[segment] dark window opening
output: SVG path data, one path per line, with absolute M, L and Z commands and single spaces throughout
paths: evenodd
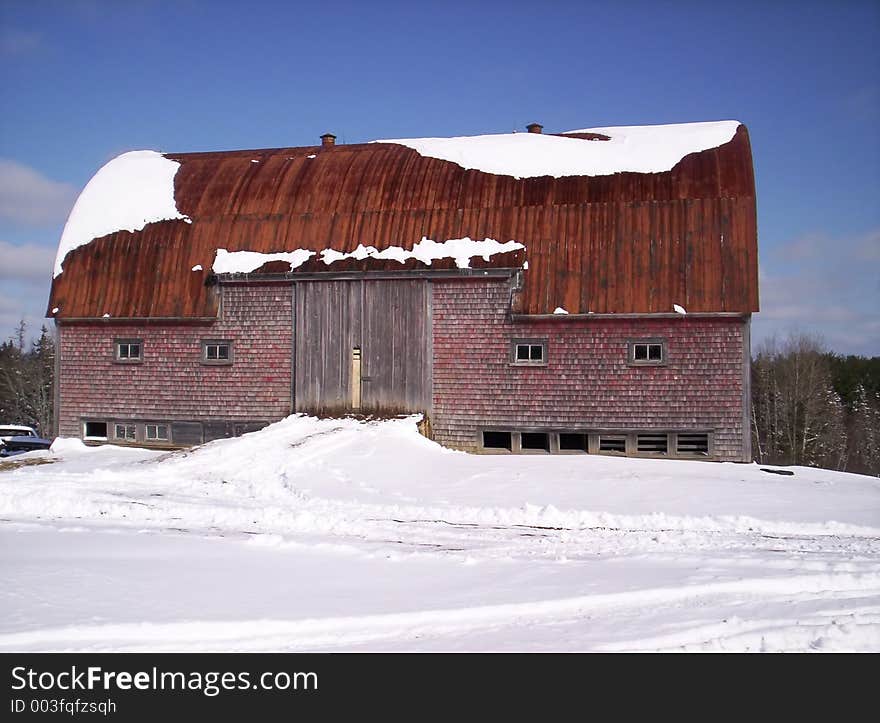
M 117 361 L 130 362 L 140 362 L 142 359 L 142 341 L 138 339 L 124 339 L 115 341 L 115 358 Z
M 637 435 L 637 452 L 647 454 L 666 454 L 668 450 L 668 438 L 666 433 L 647 433 Z
M 88 439 L 107 439 L 108 431 L 108 426 L 106 422 L 84 422 L 84 437 Z
M 509 451 L 512 449 L 512 437 L 511 432 L 483 431 L 483 447 L 489 449 L 505 449 Z
M 521 449 L 526 450 L 541 450 L 549 452 L 550 450 L 549 439 L 549 433 L 535 433 L 523 432 L 521 435 Z
M 631 364 L 658 365 L 662 365 L 666 363 L 665 343 L 662 341 L 645 341 L 629 342 L 629 360 Z
M 679 432 L 677 436 L 676 454 L 684 456 L 708 456 L 709 450 L 709 444 L 708 433 L 683 433 Z
M 212 364 L 232 364 L 232 342 L 228 341 L 211 341 L 202 341 L 202 362 Z
M 224 360 L 229 359 L 229 349 L 228 345 L 222 344 L 210 344 L 206 346 L 206 358 L 209 360 Z
M 513 363 L 517 364 L 532 365 L 542 365 L 546 364 L 547 358 L 547 342 L 544 340 L 514 340 L 513 344 L 512 357 Z
M 599 440 L 599 452 L 611 454 L 626 454 L 626 435 L 600 435 Z
M 588 448 L 587 443 L 587 434 L 569 433 L 559 433 L 559 449 L 562 451 L 581 451 L 586 452 Z
M 634 359 L 637 361 L 662 361 L 662 345 L 653 343 L 649 344 L 634 344 Z

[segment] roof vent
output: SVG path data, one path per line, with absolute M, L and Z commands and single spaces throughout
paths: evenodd
M 331 147 L 335 145 L 336 137 L 333 133 L 326 133 L 320 136 L 322 143 L 322 147 Z
M 541 134 L 543 130 L 543 126 L 538 123 L 531 123 L 526 126 L 527 131 L 530 133 Z

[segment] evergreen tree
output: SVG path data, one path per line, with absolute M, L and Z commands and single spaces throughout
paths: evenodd
M 42 436 L 54 437 L 54 379 L 55 347 L 53 337 L 43 325 L 40 336 L 28 347 L 26 343 L 26 325 L 23 320 L 18 326 L 12 338 L 0 345 L 0 423 L 33 426 Z

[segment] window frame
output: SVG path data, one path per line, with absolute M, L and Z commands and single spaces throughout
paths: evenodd
M 610 428 L 606 429 L 564 425 L 545 427 L 535 427 L 511 425 L 501 425 L 478 429 L 474 447 L 482 454 L 542 454 L 564 455 L 579 454 L 639 458 L 717 461 L 715 445 L 715 430 L 710 428 L 670 429 Z M 690 452 L 679 447 L 680 436 L 704 437 L 706 452 Z M 639 437 L 662 437 L 666 443 L 665 450 L 656 451 L 647 449 L 639 450 Z M 523 434 L 546 434 L 548 444 L 542 448 L 524 447 L 522 438 Z M 507 435 L 508 444 L 486 445 L 486 434 L 493 435 Z M 562 438 L 565 434 L 580 438 L 578 445 L 562 445 Z M 609 442 L 612 448 L 601 449 L 603 438 Z
M 171 436 L 171 426 L 170 422 L 145 422 L 143 426 L 144 442 L 149 443 L 169 443 L 172 441 Z M 158 427 L 166 427 L 166 437 L 158 437 Z M 156 427 L 156 437 L 150 437 L 149 431 L 150 427 Z
M 138 426 L 136 422 L 117 421 L 112 422 L 113 440 L 125 443 L 132 443 L 138 441 Z M 119 427 L 125 428 L 126 435 L 120 437 L 117 433 Z M 134 430 L 133 436 L 130 438 L 127 436 L 127 432 L 130 427 Z
M 234 345 L 232 340 L 226 339 L 201 339 L 201 351 L 200 360 L 201 364 L 213 366 L 225 366 L 232 365 L 234 360 Z M 208 348 L 212 346 L 220 347 L 224 345 L 228 346 L 228 358 L 224 359 L 219 358 L 215 359 L 208 358 Z
M 511 340 L 510 353 L 510 364 L 515 366 L 538 367 L 543 367 L 548 365 L 548 338 L 516 338 Z M 529 345 L 529 354 L 530 358 L 527 360 L 518 359 L 517 353 L 518 347 Z M 535 360 L 531 359 L 531 348 L 540 346 L 542 356 L 541 360 Z
M 138 364 L 143 363 L 144 355 L 144 346 L 143 339 L 135 338 L 115 338 L 113 344 L 113 358 L 115 363 L 124 364 Z M 121 347 L 126 346 L 130 347 L 133 345 L 137 345 L 139 349 L 139 356 L 134 358 L 132 357 L 123 357 L 120 355 Z
M 665 338 L 657 337 L 649 338 L 627 339 L 627 364 L 630 366 L 667 366 L 669 362 L 668 359 L 668 346 Z M 648 345 L 647 353 L 650 358 L 650 346 L 659 346 L 661 350 L 661 357 L 659 360 L 647 358 L 647 359 L 635 359 L 636 347 L 642 345 Z
M 98 419 L 82 419 L 82 437 L 83 441 L 109 441 L 110 422 Z M 105 436 L 88 435 L 88 426 L 94 424 L 104 424 L 105 428 Z

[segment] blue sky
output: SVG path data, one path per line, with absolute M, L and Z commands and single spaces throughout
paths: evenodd
M 309 145 L 328 129 L 350 144 L 376 138 L 509 132 L 537 119 L 550 132 L 593 126 L 665 123 L 735 118 L 749 126 L 757 176 L 762 310 L 753 323 L 756 343 L 771 333 L 816 332 L 839 353 L 880 354 L 880 2 L 605 2 L 316 2 L 100 1 L 3 0 L 0 11 L 0 338 L 8 337 L 20 316 L 38 327 L 45 309 L 56 243 L 75 196 L 101 164 L 123 151 L 141 148 L 176 151 Z

